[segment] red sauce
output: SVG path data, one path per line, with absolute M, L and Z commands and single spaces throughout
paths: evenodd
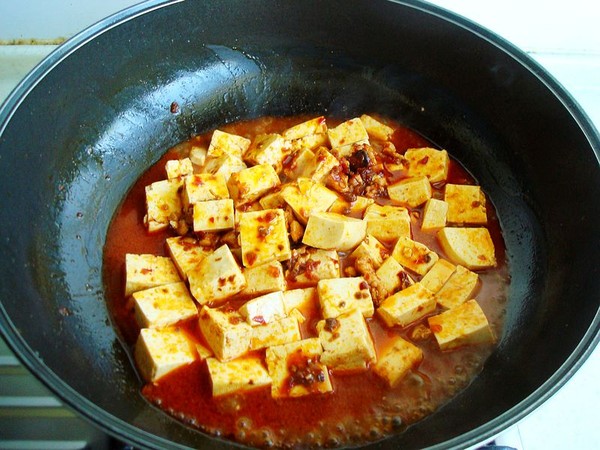
M 150 401 L 178 419 L 207 432 L 256 446 L 341 445 L 376 440 L 392 432 L 397 432 L 434 411 L 467 385 L 479 371 L 493 347 L 489 345 L 460 348 L 449 352 L 441 352 L 432 336 L 420 337 L 425 319 L 404 328 L 387 328 L 373 317 L 368 323 L 376 348 L 381 350 L 396 335 L 415 341 L 424 352 L 423 363 L 393 389 L 370 371 L 342 374 L 330 374 L 334 389 L 333 393 L 275 400 L 271 398 L 270 388 L 261 388 L 240 395 L 234 394 L 216 399 L 212 398 L 210 382 L 205 362 L 197 362 L 174 371 L 157 382 L 142 386 L 143 395 Z M 210 133 L 193 139 L 172 149 L 139 179 L 125 198 L 110 227 L 104 251 L 104 277 L 110 310 L 117 326 L 128 345 L 133 346 L 139 332 L 129 301 L 124 296 L 124 262 L 126 253 L 148 253 L 166 256 L 164 243 L 170 232 L 148 234 L 143 223 L 145 211 L 145 186 L 166 177 L 164 170 L 165 162 L 188 152 L 191 145 L 209 143 Z M 481 286 L 475 296 L 498 337 L 501 333 L 509 279 L 501 230 L 492 205 L 488 202 L 489 229 L 495 245 L 498 267 L 479 273 Z M 279 132 L 308 118 L 267 118 L 224 126 L 221 130 L 250 138 L 257 134 Z M 429 141 L 396 123 L 392 143 L 403 152 L 409 148 L 431 146 Z M 444 257 L 435 235 L 420 232 L 422 207 L 411 210 L 413 237 Z M 301 326 L 302 338 L 316 336 L 316 323 L 320 318 L 316 300 L 312 306 L 301 311 L 307 319 Z M 321 379 L 316 367 L 305 361 L 297 361 L 297 376 L 289 379 L 290 387 L 311 378 Z M 474 179 L 455 161 L 451 161 L 448 183 L 476 184 Z M 181 324 L 192 340 L 205 344 L 195 319 Z M 434 187 L 434 197 L 443 198 L 443 184 Z M 231 307 L 237 309 L 244 299 L 231 299 Z M 342 254 L 341 268 L 346 267 Z M 335 121 L 327 119 L 331 127 Z

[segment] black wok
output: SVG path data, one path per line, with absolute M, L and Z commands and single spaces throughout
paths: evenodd
M 10 96 L 0 113 L 0 211 L 3 228 L 0 255 L 0 323 L 4 337 L 27 367 L 74 409 L 110 433 L 137 446 L 226 448 L 231 444 L 204 435 L 181 424 L 149 405 L 139 394 L 140 383 L 106 309 L 102 276 L 102 249 L 110 219 L 129 187 L 168 147 L 195 134 L 235 120 L 266 115 L 313 113 L 347 117 L 370 110 L 395 118 L 452 152 L 473 174 L 488 193 L 502 223 L 512 278 L 506 324 L 498 347 L 474 382 L 448 405 L 404 433 L 373 445 L 378 448 L 466 447 L 490 437 L 524 417 L 562 386 L 594 348 L 599 338 L 600 265 L 595 258 L 600 254 L 600 138 L 585 115 L 559 84 L 520 51 L 484 29 L 433 6 L 411 1 L 231 1 L 151 2 L 106 19 L 66 43 L 39 65 Z M 178 102 L 179 112 L 171 113 L 171 102 Z

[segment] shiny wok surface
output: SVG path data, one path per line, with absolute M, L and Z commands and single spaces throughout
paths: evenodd
M 0 323 L 5 336 L 24 363 L 68 403 L 113 434 L 142 446 L 229 446 L 184 427 L 148 405 L 139 394 L 139 381 L 113 328 L 105 306 L 101 274 L 102 243 L 113 212 L 131 184 L 170 145 L 224 122 L 270 114 L 323 113 L 348 117 L 363 111 L 376 111 L 401 120 L 453 154 L 476 176 L 493 201 L 503 225 L 513 278 L 504 336 L 481 376 L 449 405 L 402 435 L 375 445 L 380 448 L 442 446 L 462 447 L 480 441 L 521 418 L 562 385 L 598 341 L 599 267 L 592 262 L 600 249 L 598 231 L 600 180 L 598 134 L 568 95 L 532 61 L 511 46 L 474 25 L 432 7 L 413 2 L 230 2 L 151 3 L 104 21 L 65 44 L 30 75 L 0 111 L 0 153 L 3 237 Z M 172 101 L 179 103 L 179 114 L 169 112 Z

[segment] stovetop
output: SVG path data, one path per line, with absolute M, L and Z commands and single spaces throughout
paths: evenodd
M 572 0 L 566 4 L 554 4 L 539 0 L 508 0 L 489 2 L 474 0 L 437 0 L 431 2 L 459 13 L 498 33 L 523 49 L 549 71 L 573 95 L 600 130 L 600 39 L 595 18 L 600 17 L 598 6 L 590 0 Z M 28 372 L 0 338 L 0 450 L 103 449 L 126 449 L 126 445 L 112 439 L 65 406 Z M 111 13 L 138 2 L 138 0 L 94 0 L 86 2 L 31 0 L 27 2 L 0 2 L 0 102 L 5 98 L 26 73 L 56 47 L 52 45 L 1 45 L 11 43 L 16 39 L 39 38 L 47 42 L 59 36 L 68 36 Z M 523 450 L 578 448 L 582 449 L 600 448 L 600 431 L 596 412 L 600 399 L 600 347 L 598 347 L 571 380 L 543 405 L 516 425 L 496 438 L 495 443 Z M 55 6 L 49 20 L 45 15 L 49 4 Z M 45 20 L 51 22 L 50 26 L 39 25 Z M 62 14 L 61 6 L 70 14 Z

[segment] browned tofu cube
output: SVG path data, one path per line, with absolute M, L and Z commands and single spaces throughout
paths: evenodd
M 484 225 L 487 223 L 487 215 L 485 195 L 479 186 L 448 184 L 445 187 L 444 200 L 448 205 L 447 218 L 448 222 L 453 224 Z

